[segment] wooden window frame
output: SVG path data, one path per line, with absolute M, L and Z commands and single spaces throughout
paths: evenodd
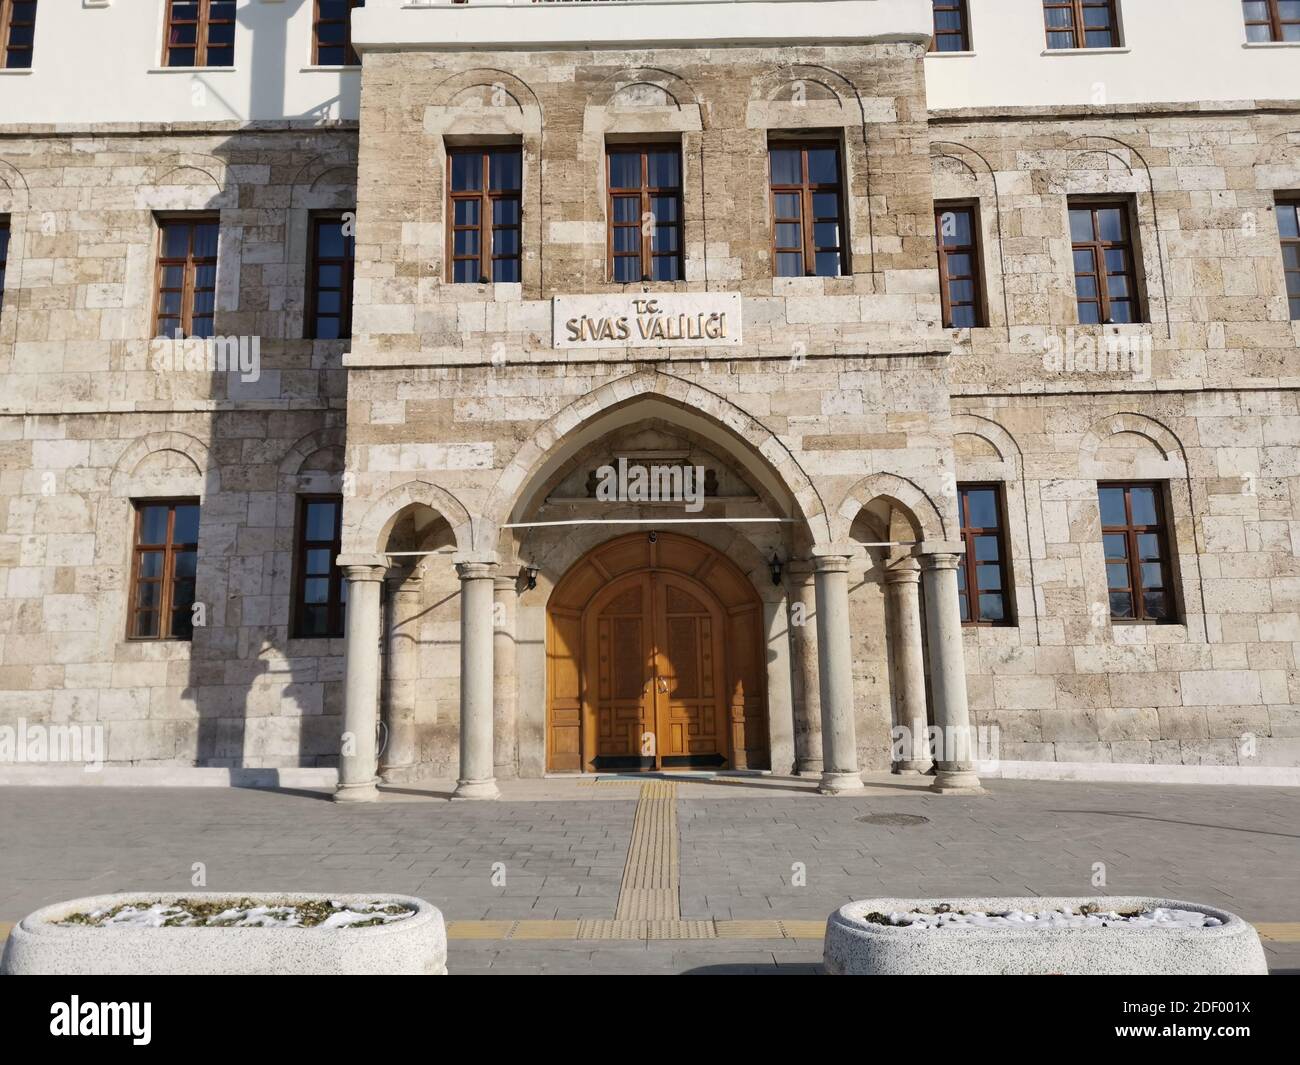
M 36 19 L 39 6 L 33 6 L 32 19 L 30 23 L 25 21 L 15 22 L 14 17 L 15 0 L 0 0 L 0 69 L 31 69 L 34 59 L 34 43 Z M 24 45 L 14 45 L 11 40 L 12 29 L 16 26 L 28 26 L 32 27 L 32 43 Z M 11 64 L 10 59 L 14 57 L 16 52 L 26 56 L 26 64 Z M 38 5 L 39 0 L 33 0 L 34 5 Z
M 1126 526 L 1101 526 L 1103 541 L 1103 567 L 1106 575 L 1107 605 L 1109 611 L 1111 591 L 1124 591 L 1110 588 L 1108 562 L 1105 556 L 1104 539 L 1106 535 L 1125 535 L 1129 582 L 1128 589 L 1134 611 L 1133 617 L 1116 616 L 1111 610 L 1111 624 L 1180 624 L 1181 611 L 1174 578 L 1171 530 L 1166 501 L 1166 483 L 1158 481 L 1099 481 L 1097 485 L 1099 511 L 1101 489 L 1124 489 Z M 1157 535 L 1161 556 L 1160 563 L 1169 613 L 1162 619 L 1147 616 L 1141 576 L 1141 562 L 1138 535 Z M 1134 525 L 1132 515 L 1131 491 L 1136 488 L 1151 490 L 1155 501 L 1157 523 L 1153 525 Z
M 159 323 L 162 316 L 163 272 L 166 267 L 182 266 L 185 272 L 182 281 L 180 319 L 182 338 L 193 337 L 194 301 L 196 290 L 195 277 L 198 266 L 212 266 L 214 270 L 213 292 L 214 296 L 213 323 L 215 335 L 215 298 L 220 247 L 220 214 L 204 212 L 192 214 L 170 214 L 157 216 L 158 233 L 154 283 L 153 338 L 175 339 L 175 334 L 159 333 Z M 218 232 L 216 255 L 198 258 L 194 257 L 194 229 L 204 224 L 217 224 Z M 182 258 L 165 256 L 167 226 L 174 224 L 191 226 L 186 256 Z
M 1300 19 L 1283 19 L 1279 0 L 1254 0 L 1268 4 L 1268 17 L 1263 20 L 1246 18 L 1245 1 L 1243 0 L 1243 17 L 1247 35 L 1247 44 L 1282 43 L 1290 43 L 1294 41 L 1300 41 L 1300 37 L 1286 38 L 1284 26 L 1300 26 Z M 1252 41 L 1249 37 L 1249 27 L 1263 24 L 1269 28 L 1269 41 Z
M 779 254 L 799 253 L 803 256 L 804 272 L 801 276 L 851 276 L 852 271 L 846 212 L 845 175 L 845 153 L 841 143 L 833 139 L 782 139 L 768 140 L 769 209 L 772 221 L 770 249 L 773 276 L 794 276 L 778 274 Z M 815 228 L 817 220 L 813 213 L 813 196 L 817 193 L 834 193 L 837 199 L 840 245 L 836 248 L 819 248 L 815 242 Z M 776 196 L 780 194 L 799 194 L 801 217 L 797 222 L 801 227 L 801 248 L 777 247 L 777 224 L 796 224 L 795 220 L 777 214 Z M 775 150 L 800 149 L 801 180 L 799 184 L 778 184 L 773 180 L 771 154 Z M 808 150 L 830 148 L 835 152 L 838 181 L 834 184 L 812 183 L 809 179 Z M 840 272 L 836 275 L 819 275 L 816 271 L 816 256 L 818 251 L 838 251 L 840 258 Z
M 360 66 L 360 59 L 352 46 L 350 30 L 350 18 L 352 11 L 365 6 L 365 0 L 348 0 L 349 5 L 345 19 L 325 19 L 321 17 L 320 8 L 321 0 L 313 0 L 312 47 L 312 63 L 318 66 L 322 65 L 320 58 L 321 42 L 319 38 L 319 27 L 323 25 L 336 25 L 342 23 L 347 27 L 344 44 L 345 54 L 344 66 Z M 337 47 L 337 45 L 327 44 L 326 47 Z M 332 67 L 341 64 L 327 64 Z
M 940 11 L 955 12 L 958 16 L 961 28 L 956 31 L 947 30 L 940 31 L 936 21 L 933 26 L 932 38 L 929 51 L 938 54 L 950 54 L 954 52 L 968 52 L 972 50 L 971 42 L 969 9 L 968 0 L 932 0 L 932 11 L 936 16 Z M 938 47 L 940 37 L 957 37 L 960 48 L 943 50 Z
M 323 265 L 336 265 L 341 268 L 342 276 L 340 287 L 339 336 L 333 339 L 345 340 L 351 337 L 352 306 L 355 264 L 355 236 L 344 235 L 345 242 L 351 242 L 353 254 L 340 257 L 319 255 L 319 232 L 322 225 L 344 224 L 345 211 L 311 211 L 309 217 L 309 244 L 307 318 L 305 324 L 305 335 L 307 339 L 319 339 L 317 327 L 319 297 L 322 290 L 319 281 L 319 267 Z
M 128 587 L 126 640 L 133 642 L 170 641 L 190 642 L 193 634 L 175 636 L 172 632 L 173 595 L 175 584 L 174 573 L 175 557 L 178 552 L 194 551 L 197 560 L 198 542 L 179 544 L 174 543 L 175 509 L 180 506 L 192 506 L 200 508 L 200 530 L 201 526 L 201 500 L 193 497 L 169 497 L 154 499 L 132 499 L 133 522 L 130 580 Z M 140 538 L 143 508 L 168 506 L 167 532 L 163 545 L 141 545 Z M 159 605 L 156 611 L 138 608 L 138 590 L 141 583 L 156 583 L 160 585 Z M 147 553 L 159 553 L 160 549 L 163 556 L 162 576 L 158 578 L 141 578 L 140 573 L 140 557 Z M 156 635 L 139 635 L 137 621 L 140 614 L 158 613 L 158 630 Z M 197 572 L 194 582 L 197 589 Z
M 1117 0 L 1043 0 L 1043 16 L 1048 50 L 1084 50 L 1092 48 L 1115 48 L 1124 47 Z M 1108 45 L 1088 45 L 1087 40 L 1088 27 L 1085 22 L 1085 11 L 1091 8 L 1105 8 L 1108 12 L 1108 26 L 1112 39 Z M 1049 10 L 1068 10 L 1071 14 L 1071 24 L 1068 28 L 1050 26 L 1047 14 Z M 1075 42 L 1069 46 L 1059 46 L 1051 44 L 1051 36 L 1055 33 L 1071 33 Z
M 233 69 L 235 64 L 235 41 L 233 36 L 229 46 L 223 44 L 212 46 L 216 49 L 229 52 L 231 62 L 213 64 L 209 53 L 209 35 L 212 25 L 238 25 L 237 17 L 229 19 L 211 19 L 211 4 L 222 0 L 181 0 L 196 4 L 198 8 L 197 19 L 177 21 L 173 16 L 177 0 L 165 0 L 163 66 L 168 68 L 199 69 L 207 67 L 215 67 L 221 69 Z M 171 30 L 178 25 L 196 25 L 196 41 L 192 44 L 171 44 Z M 194 49 L 194 63 L 189 65 L 171 63 L 173 47 L 178 51 Z
M 1136 230 L 1131 201 L 1124 199 L 1084 199 L 1068 198 L 1067 203 L 1067 224 L 1072 244 L 1071 265 L 1076 301 L 1076 316 L 1079 303 L 1098 303 L 1100 322 L 1084 323 L 1079 315 L 1079 323 L 1083 325 L 1136 325 L 1146 323 L 1146 308 L 1140 283 L 1138 242 L 1135 237 Z M 1109 275 L 1127 277 L 1133 313 L 1130 322 L 1116 323 L 1111 321 L 1111 298 L 1108 280 Z M 1101 240 L 1097 214 L 1101 210 L 1119 210 L 1124 229 L 1123 238 L 1120 242 Z M 1073 211 L 1091 211 L 1092 239 L 1085 242 L 1074 240 L 1070 216 Z M 1109 250 L 1123 250 L 1127 255 L 1128 270 L 1113 273 L 1107 269 L 1105 252 Z M 1097 295 L 1096 299 L 1080 297 L 1078 283 L 1079 276 L 1093 276 L 1097 281 Z M 1074 254 L 1085 250 L 1092 255 L 1093 272 L 1081 275 L 1074 263 Z
M 963 626 L 978 627 L 1016 627 L 1016 622 L 1011 560 L 1009 550 L 1005 485 L 1001 482 L 962 482 L 957 485 L 960 539 L 965 549 L 964 564 L 959 570 L 959 582 L 964 578 L 964 591 L 968 607 L 969 619 L 962 622 Z M 979 594 L 975 542 L 979 536 L 996 536 L 999 547 L 998 566 L 1002 583 L 1001 592 L 1004 604 L 1004 618 L 984 620 L 980 616 Z M 994 529 L 968 525 L 968 508 L 966 502 L 966 493 L 972 491 L 990 491 L 994 493 L 999 525 Z
M 936 245 L 940 279 L 942 316 L 945 328 L 987 328 L 987 297 L 985 289 L 981 218 L 978 200 L 936 201 L 934 206 Z M 953 326 L 950 282 L 967 280 L 973 282 L 975 322 L 972 326 Z M 944 241 L 941 222 L 943 215 L 957 211 L 969 211 L 971 216 L 972 244 L 947 247 Z M 950 276 L 947 257 L 952 254 L 966 254 L 971 256 L 974 273 L 970 275 Z
M 0 213 L 0 311 L 3 310 L 5 287 L 7 280 L 7 269 L 9 248 L 12 240 L 11 220 L 9 215 Z
M 493 262 L 499 259 L 518 259 L 518 278 L 522 281 L 524 243 L 523 238 L 523 145 L 503 144 L 489 144 L 452 147 L 447 150 L 446 179 L 447 198 L 446 219 L 446 279 L 448 283 L 475 284 L 493 284 Z M 490 187 L 490 160 L 492 152 L 512 151 L 520 155 L 520 189 L 492 191 Z M 455 264 L 459 261 L 473 261 L 475 256 L 458 256 L 455 251 L 455 234 L 462 231 L 477 231 L 479 235 L 479 275 L 473 282 L 455 282 Z M 480 154 L 482 171 L 479 190 L 453 191 L 453 166 L 456 156 Z M 513 200 L 519 203 L 518 224 L 497 226 L 493 220 L 493 203 L 497 200 Z M 518 252 L 510 255 L 498 255 L 494 253 L 496 229 L 519 231 Z M 480 202 L 478 225 L 458 225 L 455 220 L 455 203 L 467 200 Z
M 1288 237 L 1279 235 L 1283 258 L 1284 292 L 1288 301 L 1289 317 L 1291 321 L 1300 321 L 1300 236 Z M 1300 228 L 1300 195 L 1288 195 L 1277 198 L 1277 208 L 1294 210 L 1297 214 L 1298 228 Z M 1297 266 L 1293 267 L 1287 265 L 1287 250 L 1293 251 Z M 1292 295 L 1287 283 L 1293 276 L 1296 280 L 1296 294 Z
M 292 595 L 290 632 L 293 639 L 339 639 L 345 635 L 346 602 L 343 597 L 344 573 L 336 560 L 341 552 L 341 540 L 343 496 L 337 493 L 298 494 L 296 501 Z M 331 552 L 328 596 L 326 606 L 327 624 L 325 633 L 303 633 L 302 627 L 306 604 L 303 599 L 306 578 L 307 551 L 328 548 Z M 306 540 L 306 521 L 308 504 L 330 502 L 336 506 L 334 534 L 331 541 Z
M 679 142 L 606 143 L 605 153 L 606 215 L 607 219 L 606 234 L 607 242 L 606 269 L 609 282 L 617 284 L 673 284 L 685 280 L 684 179 L 684 158 Z M 647 239 L 643 232 L 639 241 L 641 275 L 636 281 L 617 281 L 615 269 L 615 258 L 632 258 L 630 253 L 615 253 L 615 230 L 627 228 L 641 229 L 649 213 L 652 199 L 673 196 L 677 202 L 677 221 L 670 223 L 654 222 L 654 227 L 672 225 L 677 231 L 677 249 L 675 255 L 678 277 L 671 281 L 653 279 L 653 269 L 655 257 L 667 257 L 668 253 L 654 253 L 654 236 Z M 650 186 L 648 156 L 652 152 L 676 151 L 678 159 L 678 186 Z M 612 182 L 612 155 L 634 153 L 640 156 L 641 182 L 639 187 L 615 187 Z M 641 209 L 635 223 L 616 222 L 615 217 L 615 199 L 634 196 L 640 196 Z

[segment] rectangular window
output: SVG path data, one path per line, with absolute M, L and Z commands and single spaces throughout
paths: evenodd
M 7 272 L 7 260 L 10 241 L 10 221 L 8 216 L 0 216 L 0 310 L 3 306 L 5 281 Z
M 343 214 L 322 212 L 311 215 L 311 261 L 309 267 L 309 304 L 307 324 L 309 338 L 330 340 L 350 338 L 355 239 L 352 233 L 354 214 L 345 219 Z
M 615 145 L 607 148 L 607 169 L 608 265 L 610 278 L 616 282 L 675 281 L 684 279 L 682 228 L 682 197 L 681 156 L 679 147 L 660 145 L 636 146 Z
M 366 0 L 315 0 L 315 13 L 313 27 L 313 63 L 324 66 L 359 65 L 360 61 L 352 47 L 350 35 L 350 19 L 352 9 L 364 6 Z
M 1072 202 L 1068 205 L 1079 320 L 1080 324 L 1112 324 L 1135 323 L 1143 320 L 1137 285 L 1135 261 L 1136 251 L 1132 237 L 1128 204 L 1121 202 Z
M 32 64 L 37 0 L 0 0 L 0 67 L 8 69 L 29 69 Z
M 1300 0 L 1242 0 L 1248 42 L 1275 42 L 1300 41 Z
M 772 253 L 776 276 L 838 276 L 849 272 L 843 209 L 842 171 L 839 146 L 832 142 L 774 142 L 769 148 L 771 203 L 773 223 Z
M 1280 234 L 1286 289 L 1289 300 L 1290 318 L 1294 321 L 1300 321 L 1300 199 L 1279 201 L 1277 205 L 1277 214 Z
M 344 633 L 347 585 L 336 562 L 341 550 L 342 496 L 300 496 L 298 506 L 292 632 L 296 638 L 340 638 Z
M 932 41 L 931 50 L 938 52 L 954 52 L 971 50 L 969 30 L 969 17 L 966 0 L 933 0 L 934 35 Z
M 449 151 L 448 245 L 450 249 L 448 279 L 454 283 L 520 282 L 522 150 L 518 147 L 457 148 Z
M 1175 622 L 1168 529 L 1164 514 L 1162 486 L 1156 483 L 1106 483 L 1098 486 L 1111 617 L 1116 621 Z
M 978 208 L 974 203 L 937 203 L 935 209 L 936 231 L 943 317 L 945 328 L 981 327 L 985 325 Z
M 176 338 L 213 337 L 219 221 L 215 216 L 176 216 L 160 219 L 160 249 L 157 268 L 156 325 L 155 336 Z
M 136 520 L 130 594 L 129 638 L 134 639 L 165 639 L 188 640 L 192 638 L 192 606 L 194 602 L 200 505 L 194 500 L 135 502 Z
M 1006 542 L 1002 486 L 998 484 L 960 484 L 958 488 L 962 541 L 966 549 L 959 565 L 958 586 L 962 623 L 977 625 L 999 625 L 1012 624 L 1008 554 Z
M 1115 0 L 1043 0 L 1048 49 L 1067 49 L 1117 47 L 1121 44 Z
M 236 0 L 167 0 L 164 65 L 168 67 L 230 67 L 234 65 L 235 10 Z

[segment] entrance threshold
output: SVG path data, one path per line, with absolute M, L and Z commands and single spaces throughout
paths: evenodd
M 772 775 L 769 770 L 683 770 L 656 770 L 634 771 L 623 773 L 602 773 L 582 776 L 599 782 L 620 781 L 632 781 L 652 779 L 667 780 L 693 780 L 727 778 L 759 778 Z

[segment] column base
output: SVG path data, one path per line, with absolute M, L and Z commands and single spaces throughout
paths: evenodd
M 822 779 L 818 789 L 819 793 L 825 795 L 849 795 L 866 791 L 859 773 L 848 773 L 827 771 L 822 773 Z
M 822 759 L 805 759 L 795 770 L 795 774 L 799 776 L 814 776 L 819 777 L 823 775 L 824 769 Z
M 981 795 L 986 794 L 974 769 L 948 769 L 936 766 L 935 777 L 930 786 L 931 791 L 941 794 Z
M 407 784 L 417 782 L 424 773 L 421 767 L 414 764 L 384 766 L 380 770 L 379 775 L 381 783 L 390 784 Z
M 356 783 L 339 784 L 333 796 L 333 801 L 342 803 L 376 802 L 380 797 L 377 787 L 377 781 L 373 779 L 368 781 Z
M 459 780 L 451 798 L 455 800 L 489 800 L 499 798 L 500 793 L 494 778 L 489 778 L 482 780 Z

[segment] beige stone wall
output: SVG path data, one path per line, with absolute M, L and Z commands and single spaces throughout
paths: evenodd
M 170 131 L 106 128 L 63 134 L 9 131 L 0 136 L 0 209 L 12 225 L 0 343 L 0 724 L 97 723 L 106 727 L 107 757 L 112 763 L 277 766 L 331 764 L 337 749 L 342 642 L 287 639 L 296 492 L 339 490 L 343 449 L 344 343 L 302 340 L 308 210 L 354 206 L 355 131 L 240 131 L 210 128 Z M 221 219 L 216 324 L 220 335 L 258 338 L 262 360 L 257 381 L 183 361 L 167 342 L 150 342 L 158 211 L 218 211 Z M 133 500 L 171 496 L 201 498 L 197 595 L 207 614 L 192 643 L 126 640 Z
M 1006 482 L 1019 627 L 968 631 L 967 647 L 972 703 L 981 722 L 1001 725 L 1004 756 L 1033 759 L 1294 766 L 1300 756 L 1300 727 L 1294 687 L 1300 554 L 1300 468 L 1295 365 L 1300 324 L 1289 321 L 1274 205 L 1278 193 L 1300 189 L 1300 112 L 1284 109 L 1265 114 L 1247 108 L 1166 113 L 1153 107 L 1134 114 L 1028 114 L 1014 120 L 960 113 L 932 121 L 936 197 L 980 199 L 990 328 L 958 332 L 952 365 L 954 422 L 960 479 Z M 1175 530 L 1181 624 L 1161 627 L 1110 624 L 1095 482 L 1143 478 L 1167 483 Z M 1149 324 L 1104 329 L 1076 325 L 1066 203 L 1074 194 L 1129 198 L 1137 221 Z M 1106 335 L 1118 338 L 1125 361 L 1107 363 Z

